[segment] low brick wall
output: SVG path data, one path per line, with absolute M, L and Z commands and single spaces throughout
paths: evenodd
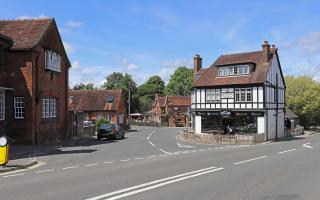
M 261 134 L 243 135 L 234 134 L 234 135 L 211 134 L 204 133 L 200 134 L 196 134 L 192 132 L 178 132 L 177 136 L 177 140 L 178 139 L 189 142 L 200 144 L 212 144 L 216 143 L 223 144 L 252 144 L 261 143 L 265 141 L 265 134 Z
M 296 128 L 291 130 L 287 130 L 286 132 L 287 136 L 294 136 L 303 135 L 304 133 L 304 127 L 299 126 L 299 127 Z

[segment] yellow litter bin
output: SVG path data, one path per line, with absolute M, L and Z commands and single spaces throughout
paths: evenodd
M 0 137 L 0 165 L 4 165 L 3 166 L 7 164 L 9 159 L 9 148 L 8 139 L 5 137 Z

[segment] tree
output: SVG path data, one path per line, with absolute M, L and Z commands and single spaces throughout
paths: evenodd
M 122 89 L 126 105 L 128 105 L 129 94 L 129 90 L 130 88 L 131 96 L 130 100 L 131 104 L 131 112 L 135 112 L 138 108 L 138 100 L 133 98 L 136 91 L 137 90 L 135 81 L 133 80 L 132 76 L 127 73 L 115 72 L 113 72 L 113 73 L 106 77 L 106 81 L 102 87 L 104 89 Z
M 299 116 L 301 120 L 301 124 L 305 126 L 315 125 L 319 123 L 320 113 L 320 84 L 316 82 L 310 77 L 306 76 L 296 77 L 291 76 L 287 76 L 285 79 L 287 88 L 286 93 L 286 103 L 288 108 L 294 112 Z
M 158 93 L 159 95 L 163 95 L 164 93 L 165 84 L 164 82 L 159 76 L 155 75 L 156 76 L 151 76 L 146 82 L 138 87 L 137 92 L 138 95 L 140 112 L 150 111 L 152 104 L 154 100 L 155 94 Z
M 78 83 L 80 84 L 76 84 L 73 88 L 73 90 L 92 90 L 96 89 L 94 87 L 94 83 Z
M 177 68 L 174 73 L 171 77 L 168 84 L 166 88 L 166 93 L 169 95 L 173 95 L 186 96 L 191 95 L 193 80 L 193 70 L 184 66 Z

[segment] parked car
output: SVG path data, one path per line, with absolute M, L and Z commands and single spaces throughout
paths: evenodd
M 104 138 L 109 139 L 118 139 L 122 138 L 122 140 L 125 136 L 125 132 L 124 129 L 116 124 L 102 124 L 99 128 L 97 134 L 97 139 L 100 140 Z

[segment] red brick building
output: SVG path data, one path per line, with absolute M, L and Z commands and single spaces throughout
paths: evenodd
M 170 127 L 175 127 L 179 126 L 188 127 L 189 125 L 189 109 L 191 105 L 191 97 L 189 96 L 160 96 L 156 95 L 155 98 L 155 102 L 152 108 L 153 117 L 153 121 L 161 124 L 164 123 L 168 123 L 169 128 Z
M 54 19 L 33 19 L 29 20 L 0 20 L 0 124 L 0 135 L 7 135 L 13 138 L 18 142 L 29 143 L 40 143 L 48 141 L 57 141 L 67 136 L 68 94 L 68 72 L 70 64 Z
M 108 120 L 113 123 L 125 126 L 127 123 L 127 116 L 125 103 L 123 99 L 123 94 L 122 90 L 70 90 L 69 93 L 70 96 L 69 101 L 69 110 L 73 115 L 76 113 L 81 113 L 81 117 L 82 121 L 88 120 L 89 121 L 95 121 L 103 118 Z M 79 123 L 81 123 L 81 120 L 75 120 Z

